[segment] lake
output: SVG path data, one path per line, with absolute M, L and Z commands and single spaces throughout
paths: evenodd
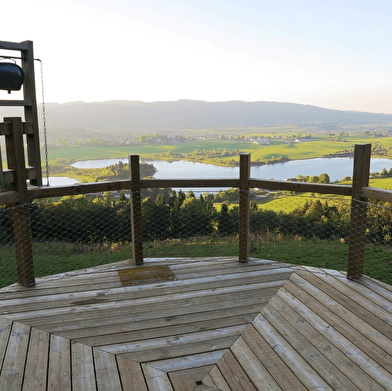
M 251 178 L 283 180 L 296 177 L 297 175 L 310 176 L 318 176 L 323 173 L 327 173 L 329 175 L 331 182 L 340 180 L 347 176 L 352 176 L 353 170 L 353 158 L 341 157 L 343 158 L 319 158 L 303 160 L 298 160 L 261 166 L 251 166 Z M 204 179 L 227 178 L 239 178 L 239 167 L 232 167 L 216 166 L 197 162 L 177 161 L 170 162 L 159 160 L 145 161 L 151 163 L 158 169 L 153 178 L 160 179 Z M 120 161 L 127 163 L 129 159 L 102 159 L 98 160 L 89 160 L 76 162 L 72 166 L 76 168 L 102 168 L 116 163 Z M 370 172 L 381 172 L 384 168 L 388 170 L 392 167 L 392 160 L 386 159 L 372 159 Z M 219 188 L 213 188 L 209 189 L 204 189 L 200 192 L 216 192 L 220 190 Z M 190 189 L 181 189 L 186 192 Z
M 261 166 L 251 166 L 251 177 L 253 178 L 282 180 L 300 175 L 308 176 L 319 175 L 326 172 L 332 182 L 343 178 L 347 176 L 352 176 L 353 168 L 353 158 L 319 158 L 303 160 L 298 160 Z M 176 179 L 185 178 L 190 179 L 238 178 L 239 174 L 239 167 L 234 167 L 216 166 L 197 162 L 177 161 L 170 162 L 159 160 L 145 161 L 151 163 L 157 168 L 157 173 L 153 176 L 157 179 Z M 89 160 L 77 162 L 71 165 L 76 168 L 103 168 L 121 161 L 127 163 L 129 159 L 101 159 L 99 160 Z M 386 159 L 372 159 L 370 172 L 381 172 L 384 167 L 388 170 L 392 167 L 392 160 Z

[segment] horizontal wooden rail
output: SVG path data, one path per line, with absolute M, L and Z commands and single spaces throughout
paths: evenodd
M 32 104 L 30 100 L 0 100 L 0 106 L 19 106 L 21 107 L 32 106 Z
M 392 203 L 392 191 L 383 189 L 367 187 L 362 187 L 361 190 L 361 197 L 366 198 L 372 198 L 378 200 Z
M 122 190 L 127 190 L 131 189 L 131 181 L 128 179 L 123 180 L 91 183 L 77 183 L 73 185 L 52 187 L 29 187 L 28 194 L 30 199 L 45 198 L 76 195 L 109 191 Z M 324 194 L 334 194 L 347 196 L 351 196 L 351 186 L 341 185 L 300 183 L 296 182 L 249 179 L 249 188 L 260 188 L 272 190 L 282 190 L 304 192 L 312 192 Z M 141 182 L 141 188 L 176 188 L 180 187 L 203 188 L 215 187 L 222 188 L 239 188 L 239 180 L 235 179 L 201 179 L 197 180 L 175 179 L 143 179 Z M 5 183 L 12 183 L 13 173 L 11 170 L 4 170 Z M 27 168 L 27 175 L 29 179 L 34 178 L 34 168 Z M 0 197 L 0 204 L 4 204 Z
M 10 42 L 4 41 L 0 41 L 0 49 L 13 50 L 17 51 L 28 50 L 28 42 L 26 41 L 19 43 Z
M 48 187 L 28 187 L 28 194 L 30 199 L 43 198 L 66 196 L 78 195 L 82 194 L 93 193 L 126 189 L 131 189 L 131 180 L 120 180 L 118 181 L 103 182 L 89 183 L 77 183 L 73 185 L 64 186 Z
M 252 179 L 252 177 L 249 181 L 250 188 L 259 188 L 271 190 L 282 190 L 304 192 L 309 192 L 325 194 L 334 194 L 347 196 L 351 196 L 351 186 L 347 185 L 341 185 L 325 184 L 315 183 L 293 182 L 288 181 L 266 180 Z
M 6 122 L 1 122 L 0 125 L 0 135 L 4 135 L 7 136 L 11 135 L 11 124 Z M 22 123 L 23 129 L 23 133 L 26 134 L 33 134 L 33 126 L 32 122 L 24 122 Z M 1 100 L 0 102 L 0 107 L 1 105 Z
M 227 188 L 235 187 L 239 187 L 239 179 L 141 179 L 141 188 L 172 188 L 185 187 L 200 188 L 204 188 L 215 187 L 222 188 L 229 187 Z
M 15 203 L 19 201 L 19 196 L 17 192 L 13 191 L 6 191 L 4 192 L 0 192 L 0 205 L 9 204 Z
M 10 184 L 15 183 L 15 170 L 11 169 L 7 169 L 3 171 L 4 181 L 6 184 Z M 26 179 L 31 180 L 36 179 L 37 177 L 37 171 L 35 167 L 27 167 L 25 168 L 26 172 Z
M 5 135 L 9 136 L 11 133 L 11 125 L 8 123 L 1 122 L 0 125 L 0 135 Z
M 78 183 L 74 185 L 51 187 L 30 187 L 28 190 L 29 198 L 32 199 L 75 195 L 100 192 L 131 189 L 131 181 L 127 179 L 123 180 L 102 182 L 90 183 Z M 182 180 L 180 179 L 143 179 L 141 182 L 141 188 L 162 188 L 185 187 L 190 187 L 194 188 L 201 187 L 223 187 L 239 187 L 239 180 L 235 179 Z

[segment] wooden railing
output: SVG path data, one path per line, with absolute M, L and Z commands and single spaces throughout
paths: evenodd
M 248 261 L 249 215 L 249 189 L 260 188 L 271 190 L 281 190 L 350 196 L 352 198 L 351 223 L 349 237 L 348 278 L 357 280 L 362 274 L 365 236 L 366 204 L 358 201 L 366 201 L 369 197 L 384 201 L 392 201 L 392 191 L 368 187 L 371 144 L 360 144 L 355 146 L 354 159 L 353 186 L 268 180 L 250 178 L 250 154 L 240 154 L 240 175 L 238 179 L 140 179 L 139 164 L 139 155 L 133 155 L 129 157 L 130 179 L 106 182 L 77 184 L 69 186 L 46 187 L 26 186 L 26 179 L 34 179 L 35 167 L 25 167 L 23 151 L 23 134 L 29 131 L 29 124 L 15 118 L 6 120 L 6 124 L 0 124 L 0 135 L 6 136 L 7 156 L 8 168 L 3 175 L 9 190 L 0 193 L 0 205 L 8 204 L 25 206 L 23 211 L 14 216 L 14 236 L 18 266 L 19 282 L 26 286 L 34 284 L 34 268 L 28 207 L 28 203 L 34 199 L 73 195 L 127 189 L 131 190 L 131 205 L 133 260 L 137 264 L 143 263 L 142 228 L 142 222 L 140 190 L 150 188 L 179 188 L 183 187 L 200 188 L 220 187 L 239 188 L 240 194 L 239 208 L 240 212 L 239 239 L 239 261 L 244 262 Z

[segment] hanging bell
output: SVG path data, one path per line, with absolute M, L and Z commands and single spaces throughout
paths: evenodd
M 12 91 L 19 91 L 23 85 L 24 77 L 24 73 L 22 68 L 16 64 L 12 63 L 0 62 L 0 90 L 7 90 L 9 94 Z

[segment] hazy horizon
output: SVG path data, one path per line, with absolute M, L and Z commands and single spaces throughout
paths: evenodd
M 10 16 L 3 19 L 0 40 L 15 42 L 30 40 L 34 41 L 34 56 L 44 61 L 45 101 L 54 103 L 85 102 L 100 102 L 116 100 L 152 102 L 186 100 L 199 100 L 208 102 L 227 101 L 296 103 L 337 110 L 392 114 L 392 23 L 392 2 L 343 1 L 333 0 L 323 3 L 306 0 L 295 2 L 287 0 L 237 0 L 195 1 L 183 0 L 97 0 L 37 0 L 33 2 L 21 0 L 2 4 L 2 14 Z M 35 62 L 37 97 L 41 101 L 40 65 Z M 0 99 L 18 99 L 18 93 L 9 94 L 0 90 Z M 0 55 L 15 55 L 15 52 L 0 51 Z

